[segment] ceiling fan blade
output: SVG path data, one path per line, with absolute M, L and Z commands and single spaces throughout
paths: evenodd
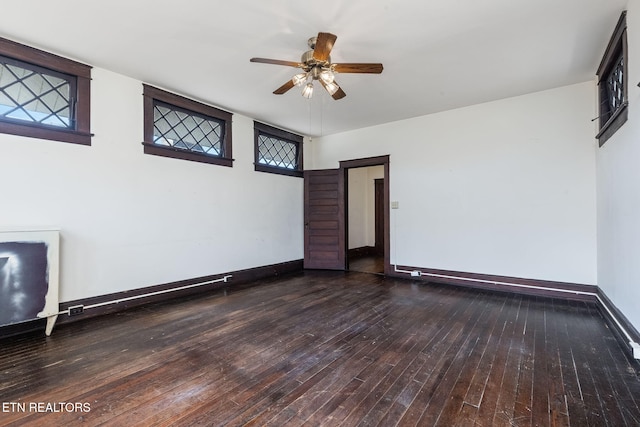
M 333 68 L 335 72 L 342 73 L 367 73 L 380 74 L 383 70 L 383 65 L 380 63 L 343 63 L 339 64 L 333 64 Z
M 250 62 L 260 63 L 289 66 L 299 68 L 303 65 L 297 62 L 280 60 L 263 58 L 252 58 L 251 57 Z
M 332 96 L 334 100 L 338 100 L 343 98 L 347 95 L 346 94 L 339 86 L 338 90 Z
M 317 37 L 313 55 L 313 58 L 317 61 L 323 62 L 328 60 L 330 53 L 337 38 L 338 37 L 330 33 L 326 33 L 320 32 Z
M 329 86 L 329 85 L 322 80 L 318 80 L 331 95 L 335 101 L 345 97 L 347 95 L 346 94 L 335 81 L 331 84 L 336 85 L 337 89 L 332 95 Z
M 294 85 L 293 80 L 290 80 L 284 84 L 273 92 L 275 94 L 280 95 L 285 93 L 289 90 L 294 87 Z

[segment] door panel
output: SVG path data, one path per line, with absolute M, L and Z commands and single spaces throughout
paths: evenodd
M 305 228 L 304 235 L 305 243 L 304 268 L 311 269 L 322 269 L 345 270 L 344 231 L 344 175 L 340 169 L 331 170 L 305 171 L 304 176 L 304 210 Z

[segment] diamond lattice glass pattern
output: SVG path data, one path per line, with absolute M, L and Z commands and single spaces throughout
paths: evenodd
M 297 144 L 267 135 L 261 134 L 258 138 L 258 163 L 266 165 L 295 170 L 297 167 Z
M 607 83 L 609 107 L 610 114 L 612 114 L 624 103 L 624 94 L 623 90 L 624 84 L 624 76 L 623 72 L 624 68 L 624 58 L 621 56 L 607 79 Z
M 4 58 L 0 57 L 0 117 L 66 128 L 71 127 L 71 85 L 69 80 L 19 66 L 14 63 L 8 63 Z
M 186 150 L 196 152 L 217 156 L 223 156 L 222 149 L 222 141 L 223 123 L 216 120 L 195 115 L 179 110 L 174 109 L 167 105 L 157 103 L 154 108 L 154 143 L 163 146 L 169 146 Z

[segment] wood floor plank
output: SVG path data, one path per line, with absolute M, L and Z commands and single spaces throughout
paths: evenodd
M 562 368 L 562 363 L 559 338 L 562 325 L 561 320 L 557 314 L 552 300 L 545 301 L 546 352 L 545 357 L 547 364 L 547 373 L 552 378 L 557 378 L 559 381 L 550 381 L 547 388 L 548 390 L 549 415 L 550 425 L 557 426 L 570 426 L 568 405 L 567 403 L 564 372 Z
M 611 426 L 624 425 L 624 421 L 615 414 L 610 414 L 606 417 L 602 415 L 609 412 L 602 396 L 601 388 L 604 382 L 598 376 L 598 367 L 601 362 L 597 354 L 598 350 L 591 345 L 590 335 L 598 332 L 598 322 L 593 322 L 586 314 L 590 311 L 584 303 L 574 302 L 568 306 L 573 314 L 571 323 L 567 327 L 575 340 L 573 344 L 576 369 L 582 392 L 583 403 L 586 410 L 587 426 Z
M 569 308 L 568 303 L 555 300 L 553 304 L 554 317 L 558 327 L 558 349 L 561 362 L 563 384 L 565 391 L 565 396 L 570 425 L 586 426 L 590 425 L 587 420 L 586 409 L 583 399 L 580 381 L 578 376 L 576 363 L 569 333 L 571 321 L 574 317 L 568 312 Z
M 312 392 L 305 388 L 307 384 L 311 380 L 312 387 L 325 376 L 331 374 L 334 369 L 332 365 L 337 358 L 342 355 L 341 361 L 344 362 L 347 358 L 345 354 L 357 353 L 357 348 L 351 340 L 364 338 L 363 344 L 368 343 L 370 339 L 375 339 L 381 333 L 375 330 L 378 325 L 382 322 L 388 314 L 384 314 L 389 309 L 379 305 L 372 308 L 370 304 L 364 304 L 363 307 L 370 317 L 362 321 L 358 317 L 356 323 L 357 327 L 350 326 L 344 330 L 344 334 L 341 338 L 338 349 L 345 350 L 343 354 L 336 353 L 335 348 L 326 352 L 329 358 L 325 365 L 319 365 L 322 369 L 313 369 L 306 373 L 302 372 L 303 375 L 298 375 L 298 381 L 302 383 L 302 389 L 306 392 Z M 269 407 L 269 414 L 271 415 L 276 412 L 274 407 Z M 317 355 L 323 352 L 314 351 L 314 359 L 318 359 Z M 223 413 L 215 414 L 222 419 Z M 216 408 L 210 406 L 208 410 L 213 410 Z M 239 420 L 232 420 L 228 422 L 235 422 Z M 378 339 L 377 342 L 383 342 Z M 332 348 L 330 345 L 326 348 Z M 369 339 L 366 338 L 368 333 Z
M 519 360 L 514 355 L 514 346 L 518 346 L 517 334 L 522 332 L 524 322 L 522 312 L 522 302 L 520 298 L 514 298 L 512 304 L 515 311 L 515 319 L 511 328 L 512 333 L 510 334 L 509 345 L 505 359 L 505 367 L 500 386 L 500 391 L 497 395 L 496 409 L 495 410 L 493 424 L 498 425 L 504 424 L 501 414 L 508 410 L 509 406 L 513 407 L 515 391 L 515 385 L 516 377 L 512 374 L 517 371 L 519 364 Z M 438 420 L 438 424 L 443 426 L 454 425 L 458 422 L 462 423 L 463 416 L 460 416 L 463 410 L 467 409 L 468 413 L 473 415 L 474 421 L 479 409 L 469 405 L 464 405 L 464 393 L 459 406 Z M 488 324 L 492 326 L 492 330 L 485 330 L 483 334 L 479 336 L 483 342 L 488 342 L 489 334 L 494 333 L 493 328 L 498 317 L 494 315 L 493 321 Z M 486 347 L 482 346 L 478 348 L 483 351 L 478 351 L 470 359 L 472 362 L 471 366 L 478 365 L 482 352 L 486 352 Z M 496 351 L 495 347 L 489 351 Z M 470 380 L 467 389 L 471 385 Z M 476 410 L 471 411 L 472 408 Z
M 434 367 L 429 363 L 432 359 L 433 355 L 446 348 L 447 341 L 443 339 L 449 330 L 447 322 L 433 322 L 432 319 L 441 319 L 454 318 L 462 306 L 457 304 L 451 306 L 450 311 L 442 311 L 445 306 L 426 307 L 426 312 L 430 314 L 425 320 L 424 330 L 422 331 L 425 341 L 423 348 L 414 361 L 396 381 L 390 390 L 386 392 L 371 415 L 360 423 L 365 425 L 369 422 L 374 426 L 378 417 L 377 425 L 388 425 L 393 424 L 403 416 L 422 388 L 423 384 L 433 371 Z M 440 287 L 439 292 L 444 291 Z
M 478 310 L 478 305 L 472 304 L 476 298 L 469 298 L 464 300 L 466 307 L 462 306 L 455 313 L 461 313 L 461 317 L 466 320 L 464 323 L 448 322 L 447 318 L 443 318 L 442 326 L 436 339 L 445 343 L 441 346 L 435 345 L 424 350 L 429 357 L 431 365 L 429 370 L 419 373 L 416 378 L 421 383 L 421 387 L 400 419 L 398 423 L 410 425 L 418 423 L 428 405 L 443 377 L 453 362 L 453 357 L 457 352 L 458 344 L 464 341 L 465 336 L 464 331 L 468 316 Z
M 476 425 L 490 425 L 497 419 L 496 414 L 496 409 L 498 401 L 502 391 L 501 387 L 503 382 L 509 349 L 513 337 L 514 321 L 519 312 L 519 299 L 513 295 L 505 304 L 505 308 L 503 311 L 503 321 L 499 322 L 502 326 L 495 331 L 494 336 L 496 338 L 495 345 L 491 350 L 493 354 L 481 399 L 476 416 Z M 486 420 L 492 420 L 489 424 Z
M 383 360 L 379 360 L 384 368 L 377 370 L 368 375 L 358 375 L 357 378 L 363 380 L 361 386 L 344 402 L 344 408 L 353 407 L 349 413 L 340 423 L 346 427 L 368 422 L 364 415 L 368 415 L 386 393 L 393 383 L 407 368 L 416 358 L 422 349 L 421 340 L 422 331 L 418 328 L 412 329 L 408 327 L 403 334 L 407 338 L 402 342 L 398 342 L 394 349 L 386 354 Z M 311 423 L 312 425 L 323 418 L 319 418 Z M 357 405 L 349 404 L 353 401 L 358 401 Z
M 369 273 L 308 271 L 259 282 L 246 287 L 181 298 L 58 327 L 50 338 L 35 333 L 0 340 L 0 402 L 83 402 L 90 405 L 90 412 L 1 411 L 0 426 L 83 425 L 143 425 L 166 426 L 216 425 L 235 426 L 435 425 L 450 426 L 635 426 L 640 425 L 640 365 L 628 356 L 595 304 L 554 300 L 388 278 Z
M 291 409 L 295 406 L 295 417 L 303 420 L 306 412 L 315 410 L 320 405 L 332 396 L 324 391 L 330 389 L 340 390 L 342 386 L 348 382 L 354 371 L 362 367 L 366 367 L 374 363 L 375 359 L 367 358 L 372 353 L 376 353 L 393 344 L 387 335 L 380 329 L 371 328 L 366 336 L 368 339 L 355 339 L 345 340 L 342 346 L 344 350 L 343 354 L 337 355 L 335 349 L 332 353 L 334 360 L 323 368 L 322 371 L 314 374 L 314 384 L 306 392 L 310 394 L 315 394 L 313 399 L 298 400 L 296 405 L 289 405 L 287 413 L 293 413 Z M 275 419 L 268 422 L 277 425 L 279 421 Z M 275 413 L 275 408 L 270 408 L 270 412 Z M 232 418 L 231 423 L 240 421 Z
M 530 298 L 522 298 L 520 301 L 520 306 L 514 321 L 513 332 L 507 356 L 506 364 L 504 370 L 498 398 L 492 424 L 496 426 L 508 426 L 517 425 L 514 419 L 515 403 L 514 395 L 516 396 L 524 352 L 525 344 L 524 340 L 527 321 Z
M 484 299 L 477 299 L 475 304 L 476 308 L 473 314 L 465 320 L 464 330 L 461 336 L 465 341 L 455 346 L 457 348 L 450 365 L 442 377 L 418 422 L 419 425 L 438 425 L 449 426 L 454 424 L 455 416 L 464 403 L 464 397 L 468 388 L 468 379 L 471 371 L 467 369 L 475 364 L 474 360 L 480 360 L 480 355 L 476 350 L 480 336 L 487 333 L 486 323 L 493 308 L 493 304 L 487 304 Z
M 317 344 L 326 346 L 325 350 L 317 350 L 312 352 L 314 357 L 309 357 L 309 351 L 304 351 L 298 358 L 289 352 L 284 360 L 287 366 L 296 366 L 292 371 L 303 384 L 308 382 L 311 377 L 315 383 L 322 377 L 323 373 L 331 370 L 331 364 L 343 354 L 329 351 L 329 347 L 335 350 L 333 343 L 337 343 L 340 349 L 350 350 L 345 344 L 350 337 L 359 336 L 359 333 L 373 328 L 377 323 L 372 321 L 375 319 L 379 321 L 383 316 L 378 312 L 368 312 L 370 316 L 362 321 L 359 317 L 355 328 L 351 327 L 341 330 L 336 328 L 335 335 L 330 341 Z M 189 424 L 197 423 L 199 419 L 208 417 L 210 413 L 215 413 L 217 418 L 224 420 L 228 410 L 238 405 L 245 405 L 248 399 L 260 398 L 261 394 L 272 389 L 276 390 L 284 379 L 283 375 L 279 375 L 263 378 L 262 382 L 255 381 L 252 374 L 248 382 L 234 383 L 235 387 L 228 390 L 217 390 L 234 396 L 233 402 L 228 402 L 224 399 L 217 399 L 199 406 L 196 410 L 182 412 L 179 423 Z M 264 377 L 264 372 L 255 376 Z M 172 424 L 177 423 L 174 418 Z M 289 316 L 289 320 L 295 321 Z M 258 394 L 255 389 L 260 390 Z
M 261 417 L 269 417 L 278 412 L 281 408 L 290 404 L 293 396 L 299 397 L 303 388 L 299 382 L 290 380 L 284 377 L 282 383 L 274 383 L 272 387 L 264 389 L 269 392 L 273 389 L 273 395 L 260 399 L 253 399 L 254 405 L 244 405 L 248 408 L 238 415 L 225 422 L 232 424 L 239 423 L 247 423 L 254 424 L 262 422 Z M 338 358 L 341 360 L 339 368 L 344 370 L 349 360 L 357 359 L 370 343 L 363 341 L 355 344 L 349 341 L 343 340 L 341 347 L 348 348 L 348 352 Z M 314 382 L 311 386 L 322 379 L 320 375 L 314 375 Z M 338 396 L 339 401 L 342 390 L 333 397 Z M 296 372 L 292 371 L 287 373 L 287 377 Z M 278 396 L 277 402 L 274 402 L 274 396 Z M 331 373 L 336 376 L 336 369 Z M 317 354 L 321 355 L 323 351 L 318 351 Z M 330 369 L 331 363 L 326 367 Z M 348 357 L 347 353 L 353 355 Z M 358 381 L 352 380 L 352 382 L 360 382 Z M 308 388 L 303 389 L 307 392 Z
M 635 371 L 633 364 L 637 363 L 628 359 L 630 358 L 615 347 L 621 347 L 619 342 L 615 342 L 612 346 L 608 348 L 609 357 L 607 368 L 609 371 L 612 387 L 619 402 L 621 410 L 624 414 L 624 418 L 628 425 L 632 426 L 636 425 L 640 426 L 640 418 L 636 414 L 640 413 L 640 384 L 633 383 L 625 380 L 626 376 Z
M 535 397 L 532 401 L 531 413 L 534 424 L 546 425 L 550 425 L 549 400 L 548 388 L 553 385 L 548 371 L 547 356 L 548 357 L 546 335 L 547 331 L 546 320 L 546 312 L 543 310 L 537 310 L 534 314 L 533 320 L 535 328 L 533 347 L 534 354 L 533 365 L 533 387 L 532 392 Z M 536 304 L 544 305 L 544 301 L 537 299 Z
M 597 318 L 602 314 L 593 304 L 586 307 L 589 314 L 589 322 L 592 326 L 592 330 L 599 330 L 599 334 L 590 334 L 586 343 L 591 350 L 588 355 L 590 360 L 592 378 L 596 384 L 598 397 L 602 406 L 606 412 L 612 414 L 610 419 L 606 419 L 607 425 L 635 425 L 630 423 L 625 414 L 626 410 L 621 406 L 622 402 L 618 399 L 619 393 L 613 383 L 612 385 L 611 370 L 611 364 L 616 363 L 608 359 L 609 352 L 606 350 L 611 347 L 615 340 L 608 341 L 606 337 L 612 335 L 607 332 L 608 328 L 602 319 Z M 602 351 L 595 350 L 602 349 Z
M 490 295 L 487 297 L 494 301 L 493 306 L 494 317 L 488 325 L 489 329 L 489 333 L 484 335 L 483 343 L 477 349 L 481 352 L 476 356 L 480 359 L 474 363 L 475 369 L 469 372 L 468 387 L 467 385 L 462 405 L 456 419 L 460 423 L 464 425 L 474 425 L 478 415 L 478 411 L 482 402 L 495 355 L 494 349 L 497 345 L 500 334 L 507 319 L 506 309 L 508 311 L 507 299 L 503 297 L 499 297 L 495 295 Z
M 334 386 L 339 390 L 346 386 L 353 379 L 359 380 L 365 385 L 371 377 L 376 377 L 391 369 L 390 360 L 393 347 L 400 345 L 408 346 L 413 337 L 405 331 L 391 330 L 387 328 L 378 335 L 370 336 L 368 344 L 362 353 L 358 353 L 356 358 L 352 358 L 340 363 L 348 365 L 339 367 L 323 380 L 317 384 L 310 390 L 312 394 L 310 399 L 300 399 L 291 406 L 287 414 L 295 413 L 295 423 L 301 425 L 320 408 L 331 400 L 331 395 L 325 391 Z M 267 425 L 282 425 L 286 421 L 291 421 L 285 417 L 279 416 L 268 421 Z M 405 338 L 405 343 L 399 342 Z M 405 315 L 400 311 L 401 316 Z M 345 370 L 344 367 L 350 368 Z
M 522 344 L 523 342 L 521 363 L 518 373 L 517 387 L 515 395 L 513 418 L 514 425 L 530 426 L 534 425 L 532 417 L 532 403 L 535 397 L 533 393 L 534 371 L 534 341 L 536 330 L 536 312 L 541 309 L 534 297 L 529 300 L 529 309 L 527 313 L 526 323 L 523 331 Z

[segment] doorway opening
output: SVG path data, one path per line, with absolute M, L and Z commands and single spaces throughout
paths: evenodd
M 390 252 L 389 235 L 390 231 L 389 172 L 389 155 L 352 160 L 341 161 L 339 169 L 305 170 L 304 175 L 304 269 L 346 270 L 355 268 L 364 269 L 356 262 L 357 248 L 364 248 L 375 257 L 376 271 L 389 276 L 393 271 L 390 262 Z M 378 216 L 377 227 L 374 207 L 367 213 L 359 215 L 370 215 L 369 223 L 373 225 L 373 231 L 367 232 L 374 238 L 358 239 L 353 235 L 349 238 L 349 193 L 358 194 L 364 194 L 364 189 L 359 193 L 356 184 L 352 183 L 353 189 L 349 189 L 349 171 L 377 166 L 382 169 L 365 170 L 371 194 L 369 198 L 373 204 L 378 206 Z M 378 184 L 378 203 L 375 202 L 376 186 L 375 179 L 379 179 Z M 352 207 L 352 217 L 357 215 L 356 208 Z M 356 222 L 351 228 L 359 227 L 364 224 Z M 353 249 L 351 258 L 348 254 L 350 248 Z M 382 270 L 378 267 L 382 260 Z M 359 172 L 354 172 L 355 177 Z
M 389 156 L 376 157 L 340 162 L 340 169 L 344 171 L 345 240 L 346 252 L 345 266 L 347 270 L 379 274 L 388 274 L 390 270 L 389 255 Z
M 347 229 L 346 241 L 347 245 L 347 270 L 380 274 L 384 274 L 384 165 L 371 166 L 347 169 L 346 183 Z

